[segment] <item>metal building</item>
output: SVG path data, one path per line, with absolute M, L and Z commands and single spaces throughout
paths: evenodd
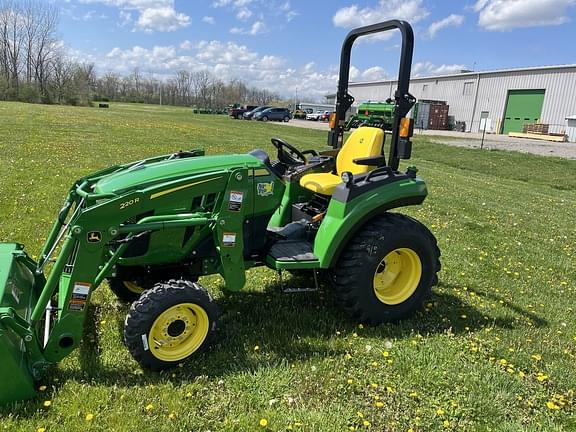
M 538 123 L 549 124 L 549 133 L 566 133 L 566 117 L 576 114 L 576 64 L 563 66 L 550 66 L 480 72 L 463 71 L 462 73 L 439 76 L 412 78 L 410 91 L 418 100 L 444 101 L 448 106 L 451 123 L 464 122 L 464 129 L 469 132 L 482 131 L 485 127 L 488 132 L 498 133 L 521 132 L 525 124 Z M 355 104 L 365 101 L 382 101 L 390 98 L 397 85 L 396 81 L 366 82 L 350 83 L 349 90 L 356 100 Z M 327 96 L 329 103 L 332 95 Z

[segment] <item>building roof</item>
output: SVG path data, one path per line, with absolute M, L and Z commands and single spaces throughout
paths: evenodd
M 422 77 L 412 77 L 410 81 L 415 81 L 435 79 L 439 79 L 470 76 L 489 75 L 507 73 L 538 72 L 536 71 L 547 71 L 563 69 L 573 69 L 576 73 L 576 64 L 568 64 L 566 65 L 560 65 L 542 66 L 518 68 L 503 69 L 488 71 L 465 72 L 441 75 L 434 75 Z M 369 85 L 389 83 L 397 82 L 396 78 L 391 80 L 384 80 L 365 82 L 350 82 L 349 86 Z

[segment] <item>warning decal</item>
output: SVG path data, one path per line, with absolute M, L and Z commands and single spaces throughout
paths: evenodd
M 244 193 L 242 192 L 232 191 L 230 192 L 229 205 L 229 210 L 232 211 L 238 212 L 240 211 L 242 206 Z
M 92 284 L 83 282 L 76 282 L 74 285 L 69 305 L 69 310 L 74 311 L 81 311 L 85 308 L 90 290 Z
M 223 233 L 223 240 L 222 242 L 224 247 L 234 247 L 236 244 L 236 233 Z

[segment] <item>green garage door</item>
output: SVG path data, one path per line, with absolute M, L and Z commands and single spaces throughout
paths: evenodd
M 540 120 L 544 98 L 545 90 L 509 90 L 508 95 L 503 130 L 503 134 L 507 134 L 510 132 L 522 132 L 524 123 L 535 123 Z

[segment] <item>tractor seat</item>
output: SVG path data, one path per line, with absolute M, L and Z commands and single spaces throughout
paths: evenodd
M 350 172 L 354 175 L 366 173 L 376 168 L 372 166 L 358 165 L 352 161 L 355 159 L 380 156 L 382 152 L 382 148 L 384 140 L 384 133 L 380 128 L 370 127 L 360 127 L 350 134 L 344 145 L 340 150 L 337 156 L 336 163 L 336 168 L 337 174 L 329 173 L 314 173 L 303 176 L 300 180 L 300 185 L 305 188 L 319 194 L 326 195 L 332 195 L 335 189 L 342 181 L 340 175 L 346 171 Z

